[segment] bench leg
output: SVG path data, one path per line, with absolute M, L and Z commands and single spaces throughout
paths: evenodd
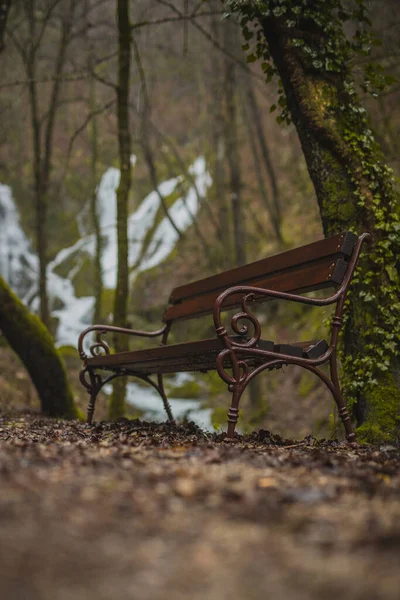
M 87 410 L 87 423 L 90 424 L 92 423 L 95 407 L 97 396 L 102 386 L 102 381 L 100 377 L 91 371 L 89 371 L 90 383 L 90 388 L 88 388 L 89 394 L 90 394 L 90 398 Z
M 232 391 L 232 398 L 231 405 L 228 411 L 228 417 L 227 438 L 231 439 L 235 438 L 234 437 L 235 430 L 238 419 L 239 413 L 239 404 L 240 400 L 243 390 L 236 386 L 232 389 L 230 386 L 228 390 Z
M 81 383 L 85 388 L 89 394 L 90 398 L 87 411 L 87 423 L 91 424 L 92 422 L 95 406 L 97 396 L 102 386 L 102 381 L 100 377 L 94 373 L 90 368 L 84 367 L 81 371 L 79 377 Z
M 341 393 L 339 381 L 338 377 L 336 356 L 332 353 L 330 363 L 331 378 L 334 386 L 334 399 L 336 403 L 338 410 L 339 416 L 344 426 L 346 434 L 346 438 L 348 442 L 352 443 L 356 442 L 356 435 L 353 429 L 350 416 L 345 402 Z
M 162 373 L 157 376 L 158 383 L 158 387 L 157 389 L 162 399 L 165 411 L 167 415 L 169 423 L 175 423 L 174 418 L 172 412 L 171 407 L 165 392 Z

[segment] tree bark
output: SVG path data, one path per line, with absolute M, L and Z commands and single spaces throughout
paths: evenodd
M 229 188 L 231 199 L 233 227 L 235 262 L 236 265 L 246 264 L 245 230 L 245 224 L 242 203 L 242 182 L 238 143 L 237 89 L 236 74 L 236 66 L 231 58 L 226 57 L 225 62 L 225 92 L 226 114 L 225 128 L 226 152 L 229 168 Z M 236 27 L 228 24 L 225 29 L 224 48 L 230 52 L 235 51 Z
M 209 109 L 211 117 L 209 121 L 211 126 L 210 136 L 212 147 L 212 164 L 213 188 L 218 217 L 217 242 L 221 244 L 220 265 L 223 270 L 232 267 L 232 244 L 230 222 L 230 213 L 227 196 L 226 167 L 226 145 L 224 119 L 224 94 L 223 90 L 224 80 L 224 67 L 223 60 L 219 53 L 211 56 L 211 80 L 210 84 L 211 100 Z M 215 40 L 222 46 L 224 33 L 222 24 L 216 16 L 211 17 L 211 29 Z M 219 3 L 217 2 L 211 8 L 217 8 Z
M 93 322 L 96 323 L 102 322 L 102 300 L 103 290 L 102 267 L 101 261 L 102 255 L 102 237 L 100 225 L 100 218 L 97 197 L 98 169 L 98 126 L 96 116 L 92 121 L 90 134 L 91 154 L 91 196 L 90 209 L 95 239 L 94 276 L 94 288 L 95 304 L 93 316 Z M 96 111 L 96 94 L 95 90 L 96 82 L 92 76 L 89 85 L 89 98 L 90 112 Z
M 4 35 L 6 27 L 8 15 L 9 11 L 11 7 L 12 0 L 0 0 L 0 53 L 4 48 Z
M 131 59 L 131 33 L 129 15 L 129 0 L 117 0 L 118 52 L 117 118 L 118 124 L 119 159 L 120 171 L 120 181 L 117 191 L 117 232 L 118 254 L 117 282 L 114 301 L 114 326 L 126 327 L 127 323 L 128 291 L 129 283 L 128 254 L 128 232 L 127 228 L 128 214 L 128 201 L 131 184 L 131 143 L 129 109 L 129 94 Z M 112 396 L 109 409 L 109 418 L 119 418 L 125 414 L 125 393 L 126 385 L 124 379 L 117 379 L 114 383 Z M 128 350 L 126 336 L 116 336 L 114 342 L 116 352 Z
M 30 314 L 28 310 L 10 289 L 0 276 L 0 328 L 10 346 L 19 357 L 25 366 L 37 390 L 40 399 L 42 413 L 53 417 L 76 418 L 78 413 L 73 400 L 73 396 L 67 380 L 66 371 L 60 356 L 55 348 L 51 335 L 39 318 L 34 315 Z
M 87 0 L 85 7 L 86 20 L 87 30 L 86 34 L 87 52 L 87 59 L 90 76 L 89 83 L 89 100 L 88 104 L 89 114 L 93 114 L 89 130 L 89 135 L 91 150 L 91 163 L 90 167 L 91 179 L 91 187 L 90 210 L 91 218 L 95 239 L 94 274 L 94 291 L 95 303 L 93 315 L 93 324 L 102 322 L 102 305 L 103 287 L 102 266 L 101 262 L 102 254 L 102 237 L 101 233 L 99 209 L 97 199 L 98 169 L 98 123 L 96 115 L 97 106 L 96 99 L 96 81 L 92 73 L 95 67 L 93 50 L 90 38 L 90 34 L 88 24 L 88 16 L 91 6 L 91 0 Z

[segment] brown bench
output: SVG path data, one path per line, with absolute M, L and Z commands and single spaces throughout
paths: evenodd
M 347 232 L 188 284 L 177 287 L 172 292 L 163 319 L 163 325 L 158 331 L 146 332 L 103 325 L 95 325 L 85 330 L 79 337 L 78 348 L 83 364 L 80 380 L 90 394 L 87 421 L 92 422 L 97 394 L 104 384 L 119 376 L 133 375 L 149 383 L 159 392 L 169 419 L 174 420 L 163 386 L 163 374 L 188 371 L 203 372 L 216 369 L 232 394 L 231 405 L 228 412 L 228 437 L 233 438 L 238 417 L 240 397 L 251 380 L 264 370 L 278 368 L 285 364 L 299 365 L 317 375 L 329 388 L 337 405 L 349 441 L 355 440 L 350 417 L 340 391 L 337 368 L 336 348 L 346 293 L 364 241 L 370 234 L 360 236 Z M 261 325 L 251 309 L 253 303 L 272 300 L 279 299 L 317 306 L 336 304 L 329 344 L 324 340 L 303 342 L 292 344 L 278 344 L 261 338 Z M 191 319 L 212 313 L 216 332 L 215 338 L 167 345 L 168 336 L 172 326 L 182 320 Z M 112 354 L 102 336 L 107 333 L 154 338 L 161 337 L 160 347 Z M 323 298 L 303 297 L 304 293 L 333 287 L 333 295 Z M 230 320 L 229 333 L 223 323 L 222 318 L 224 311 L 239 307 L 239 311 Z M 83 345 L 85 337 L 94 332 L 95 338 L 90 347 L 90 358 L 86 355 Z M 330 377 L 318 367 L 328 362 L 330 366 Z

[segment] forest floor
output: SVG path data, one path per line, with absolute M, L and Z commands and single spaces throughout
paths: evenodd
M 366 600 L 373 599 L 398 600 L 400 593 L 400 449 L 389 445 L 378 447 L 349 446 L 338 442 L 317 442 L 312 436 L 296 443 L 262 431 L 239 438 L 235 444 L 228 444 L 215 434 L 206 434 L 193 425 L 176 427 L 124 420 L 94 425 L 45 419 L 36 414 L 12 411 L 0 414 L 0 591 L 4 600 L 104 600 L 108 599 L 173 600 L 253 600 L 270 597 L 279 600 L 327 599 Z

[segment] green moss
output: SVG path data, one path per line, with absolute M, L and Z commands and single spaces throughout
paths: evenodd
M 47 415 L 57 417 L 76 418 L 78 414 L 73 399 L 72 392 L 69 386 L 66 374 L 65 366 L 59 354 L 54 346 L 53 340 L 48 330 L 36 315 L 31 315 L 27 309 L 7 285 L 5 281 L 0 277 L 0 327 L 10 346 L 16 353 L 24 364 L 37 390 L 40 399 L 42 411 Z
M 68 368 L 78 368 L 81 362 L 79 358 L 78 353 L 76 348 L 72 346 L 63 346 L 57 349 L 61 357 Z
M 380 386 L 373 389 L 368 397 L 368 403 L 369 409 L 367 421 L 357 429 L 357 437 L 360 442 L 377 443 L 400 441 L 400 416 L 398 398 L 398 386 L 393 375 L 387 375 L 385 379 L 380 382 Z

